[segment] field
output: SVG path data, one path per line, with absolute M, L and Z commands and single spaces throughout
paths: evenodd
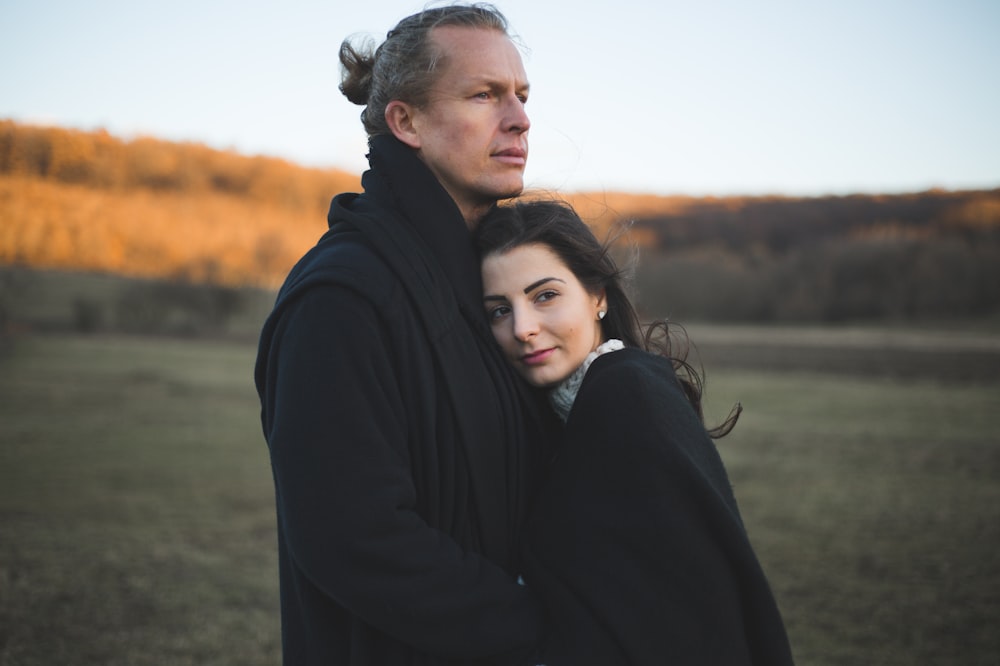
M 251 375 L 255 350 L 252 343 L 156 337 L 52 334 L 15 337 L 0 360 L 0 665 L 274 664 L 280 662 L 273 491 Z M 746 410 L 734 433 L 719 442 L 751 535 L 785 616 L 798 664 L 805 666 L 872 664 L 994 664 L 1000 654 L 1000 372 L 1000 341 L 994 332 L 941 331 L 920 334 L 888 329 L 824 330 L 691 328 L 708 370 L 708 413 L 716 421 L 739 399 Z

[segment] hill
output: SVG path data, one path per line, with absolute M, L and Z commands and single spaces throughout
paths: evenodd
M 304 168 L 276 158 L 244 156 L 195 144 L 171 143 L 145 137 L 127 141 L 102 133 L 20 125 L 0 120 L 0 264 L 113 273 L 122 275 L 238 285 L 275 286 L 304 250 L 314 243 L 325 227 L 325 215 L 332 193 L 359 188 L 360 176 L 339 171 Z
M 601 236 L 614 237 L 624 262 L 640 250 L 635 272 L 642 308 L 647 315 L 691 319 L 773 321 L 1000 316 L 1000 189 L 958 192 L 936 190 L 906 194 L 800 198 L 774 196 L 713 198 L 584 192 L 563 194 Z M 329 200 L 335 193 L 359 189 L 359 174 L 306 168 L 276 158 L 241 155 L 189 143 L 172 143 L 150 138 L 123 140 L 102 131 L 89 132 L 0 121 L 0 265 L 110 274 L 220 286 L 275 288 L 296 260 L 323 234 Z

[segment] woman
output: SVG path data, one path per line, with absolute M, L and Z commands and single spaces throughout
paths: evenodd
M 493 333 L 511 364 L 530 384 L 544 390 L 565 427 L 529 516 L 523 543 L 523 578 L 544 598 L 556 633 L 545 659 L 548 664 L 762 664 L 770 666 L 792 663 L 785 630 L 771 591 L 746 534 L 727 475 L 710 437 L 724 435 L 734 425 L 738 411 L 711 433 L 702 425 L 699 378 L 683 360 L 670 358 L 668 337 L 652 352 L 651 332 L 665 332 L 665 325 L 655 326 L 644 337 L 613 260 L 571 208 L 556 202 L 530 202 L 495 209 L 479 223 L 477 241 L 481 255 L 485 307 Z

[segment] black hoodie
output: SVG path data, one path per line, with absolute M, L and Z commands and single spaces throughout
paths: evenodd
M 528 658 L 541 639 L 542 622 L 538 604 L 529 591 L 516 584 L 518 540 L 533 475 L 544 439 L 540 414 L 494 343 L 482 308 L 479 263 L 467 228 L 457 206 L 411 149 L 388 136 L 371 139 L 370 170 L 363 175 L 364 194 L 339 194 L 330 206 L 330 229 L 292 270 L 263 329 L 255 374 L 275 482 L 278 523 L 284 664 L 423 664 L 455 662 L 514 663 Z

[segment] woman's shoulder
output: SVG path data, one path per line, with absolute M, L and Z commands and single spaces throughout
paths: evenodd
M 682 407 L 687 404 L 670 359 L 636 348 L 627 348 L 598 356 L 589 368 L 577 395 L 573 412 L 577 414 L 598 411 L 605 414 L 628 415 L 643 412 L 653 406 L 658 412 L 670 406 Z
M 671 465 L 683 463 L 685 470 L 692 464 L 701 471 L 700 476 L 711 480 L 712 484 L 723 497 L 728 497 L 728 480 L 719 455 L 699 416 L 684 392 L 670 359 L 635 348 L 627 348 L 599 357 L 593 364 L 580 390 L 566 427 L 572 442 L 592 445 L 589 450 L 601 450 L 607 442 L 630 442 L 628 447 L 612 447 L 623 458 L 622 463 L 637 466 L 661 464 L 669 460 Z
M 638 382 L 644 385 L 665 382 L 673 385 L 676 381 L 676 375 L 670 360 L 662 356 L 634 347 L 627 347 L 614 352 L 605 354 L 594 360 L 585 377 L 584 385 L 589 384 L 611 389 L 616 384 L 623 383 L 632 385 Z

